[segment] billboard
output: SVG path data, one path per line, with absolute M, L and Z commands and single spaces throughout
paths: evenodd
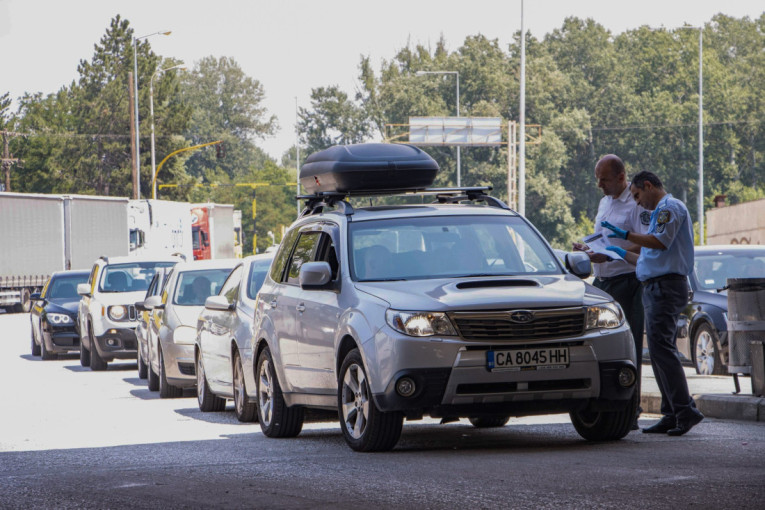
M 409 143 L 416 145 L 432 146 L 443 145 L 464 145 L 468 146 L 483 145 L 489 145 L 494 146 L 502 144 L 501 117 L 409 117 Z

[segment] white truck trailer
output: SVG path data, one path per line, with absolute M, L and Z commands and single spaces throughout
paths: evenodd
M 127 210 L 128 199 L 77 195 L 53 195 L 10 193 L 0 193 L 0 308 L 17 312 L 28 312 L 31 307 L 30 294 L 40 290 L 50 275 L 55 271 L 81 269 L 90 269 L 97 258 L 102 255 L 111 256 L 128 255 L 129 245 Z
M 192 239 L 192 223 L 191 204 L 184 202 L 177 202 L 161 200 L 143 199 L 141 200 L 130 200 L 128 207 L 128 219 L 130 242 L 130 254 L 138 256 L 167 256 L 180 255 L 189 261 L 193 260 Z

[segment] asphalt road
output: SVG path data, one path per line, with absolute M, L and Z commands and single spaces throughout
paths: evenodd
M 28 316 L 0 314 L 0 508 L 382 508 L 421 509 L 436 508 L 762 508 L 765 500 L 765 423 L 706 420 L 680 439 L 633 432 L 620 442 L 590 443 L 580 438 L 565 415 L 513 419 L 503 429 L 477 430 L 465 420 L 443 426 L 431 419 L 406 423 L 401 440 L 393 452 L 370 454 L 353 453 L 345 444 L 337 422 L 318 419 L 308 424 L 298 438 L 281 440 L 264 438 L 257 424 L 240 424 L 233 415 L 231 402 L 225 413 L 200 413 L 192 391 L 187 399 L 161 400 L 137 376 L 135 363 L 113 363 L 106 372 L 96 373 L 80 367 L 78 357 L 46 362 L 30 355 Z M 646 416 L 640 424 L 650 424 L 655 417 Z

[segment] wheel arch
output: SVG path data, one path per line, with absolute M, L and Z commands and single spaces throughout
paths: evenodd
M 354 338 L 348 334 L 345 334 L 338 344 L 336 359 L 335 362 L 335 372 L 339 378 L 340 369 L 343 362 L 348 353 L 354 349 L 358 348 L 358 344 Z

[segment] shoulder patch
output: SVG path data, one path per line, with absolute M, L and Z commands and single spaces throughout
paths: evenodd
M 657 218 L 657 224 L 665 224 L 669 222 L 671 218 L 671 214 L 669 210 L 668 209 L 664 209 L 664 210 L 659 211 Z
M 640 221 L 642 225 L 647 226 L 650 224 L 650 220 L 651 214 L 647 211 L 643 211 L 640 215 Z

